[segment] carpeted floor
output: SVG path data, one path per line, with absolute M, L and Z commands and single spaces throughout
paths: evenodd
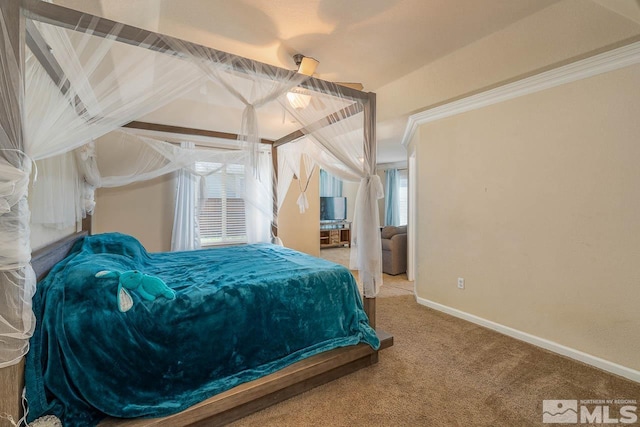
M 394 335 L 395 345 L 381 352 L 379 363 L 266 409 L 234 423 L 235 427 L 254 426 L 436 426 L 547 426 L 542 421 L 542 401 L 546 399 L 634 399 L 640 402 L 640 385 L 467 322 L 419 305 L 415 302 L 412 283 L 403 278 L 384 275 L 385 283 L 377 301 L 378 326 Z M 344 263 L 344 254 L 325 250 L 321 256 Z
M 383 274 L 383 285 L 378 296 L 383 297 L 409 295 L 414 295 L 414 286 L 413 282 L 408 282 L 406 273 L 394 276 Z M 320 256 L 325 259 L 348 267 L 349 263 L 350 249 L 345 247 L 339 247 L 337 248 L 323 249 Z

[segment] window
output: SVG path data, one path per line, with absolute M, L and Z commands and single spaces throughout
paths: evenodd
M 320 197 L 342 197 L 343 187 L 342 181 L 321 168 L 320 173 Z
M 401 170 L 398 170 L 399 192 L 398 202 L 399 206 L 399 212 L 400 224 L 404 225 L 408 223 L 408 171 L 405 169 Z
M 238 164 L 229 164 L 225 166 L 221 164 L 198 162 L 195 167 L 199 173 L 208 170 L 215 170 L 217 171 L 203 178 L 206 185 L 205 196 L 201 203 L 199 211 L 199 225 L 201 246 L 208 246 L 235 243 L 245 243 L 247 239 L 244 196 L 245 184 L 244 165 Z

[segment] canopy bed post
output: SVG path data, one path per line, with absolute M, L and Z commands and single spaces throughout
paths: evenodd
M 13 0 L 0 0 L 0 80 L 0 86 L 4 92 L 0 106 L 0 129 L 6 133 L 7 139 L 0 138 L 0 156 L 11 165 L 22 170 L 22 162 L 28 161 L 15 150 L 22 151 L 24 147 L 22 121 L 23 101 L 23 92 L 22 87 L 24 68 L 24 36 L 25 20 L 21 10 L 20 3 Z M 24 361 L 20 359 L 18 363 L 0 369 L 0 414 L 6 414 L 16 421 L 21 418 L 21 394 L 24 384 Z M 12 206 L 10 211 L 0 217 L 1 222 L 18 221 L 21 216 L 28 215 L 28 209 L 26 201 L 26 194 L 21 201 Z M 7 271 L 1 270 L 0 275 L 0 289 L 10 289 L 14 284 L 18 276 L 13 276 L 14 270 Z M 14 241 L 16 248 L 23 244 L 20 240 L 25 236 L 14 228 L 15 238 L 5 238 L 7 242 Z M 0 417 L 0 427 L 11 426 L 12 422 L 4 417 Z M 6 308 L 9 301 L 0 301 Z M 0 360 L 1 364 L 11 360 Z M 2 346 L 8 344 L 3 339 Z M 15 342 L 11 344 L 12 348 L 16 346 Z
M 274 242 L 278 236 L 278 214 L 279 216 L 278 207 L 278 191 L 277 187 L 278 173 L 278 165 L 277 148 L 272 143 L 271 147 L 272 163 L 273 183 L 273 187 L 272 191 L 273 195 L 273 219 L 271 227 L 272 235 Z
M 2 417 L 2 415 L 6 414 L 11 416 L 13 420 L 19 420 L 22 416 L 21 399 L 21 395 L 24 384 L 24 360 L 21 360 L 19 363 L 5 368 L 0 368 L 0 427 L 12 427 L 10 420 Z
M 376 127 L 376 94 L 369 91 L 368 97 L 364 104 L 364 145 L 363 149 L 364 155 L 364 161 L 368 163 L 370 174 L 375 176 L 376 172 L 377 150 Z M 364 308 L 369 320 L 371 327 L 376 328 L 376 298 L 364 296 Z M 371 230 L 371 232 L 379 232 L 376 230 Z M 378 250 L 382 251 L 380 246 Z

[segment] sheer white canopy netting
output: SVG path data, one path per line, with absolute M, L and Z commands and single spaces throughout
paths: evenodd
M 93 191 L 97 188 L 124 185 L 178 171 L 197 177 L 209 174 L 229 163 L 244 163 L 249 171 L 246 195 L 247 217 L 256 219 L 248 230 L 252 235 L 248 241 L 264 241 L 270 238 L 270 223 L 278 223 L 273 208 L 273 187 L 277 186 L 279 205 L 294 173 L 299 177 L 301 158 L 310 174 L 315 163 L 345 179 L 361 181 L 354 221 L 352 266 L 359 269 L 366 296 L 374 297 L 381 283 L 380 248 L 376 198 L 381 187 L 374 172 L 375 158 L 375 139 L 363 132 L 367 106 L 366 98 L 342 97 L 334 84 L 315 80 L 307 85 L 308 77 L 178 40 L 146 32 L 137 42 L 121 43 L 126 27 L 114 24 L 106 34 L 98 18 L 84 15 L 78 25 L 67 29 L 26 19 L 29 36 L 38 40 L 25 48 L 24 73 L 20 73 L 22 59 L 14 54 L 21 48 L 11 44 L 6 17 L 0 14 L 0 72 L 7 87 L 0 91 L 0 101 L 6 106 L 24 99 L 23 108 L 9 108 L 0 122 L 0 318 L 0 367 L 17 363 L 27 350 L 34 323 L 30 302 L 35 290 L 35 278 L 30 263 L 29 227 L 30 215 L 26 197 L 31 181 L 34 222 L 60 226 L 71 224 L 94 208 Z M 200 149 L 172 144 L 158 138 L 117 131 L 122 126 L 198 90 L 204 83 L 225 89 L 230 111 L 239 111 L 238 144 L 232 149 Z M 273 180 L 270 150 L 260 143 L 259 123 L 262 108 L 277 104 L 302 126 L 303 138 L 280 148 L 279 183 Z M 309 108 L 296 108 L 286 99 L 289 92 L 310 97 Z M 122 161 L 100 163 L 99 158 L 110 153 L 122 153 Z M 39 178 L 31 180 L 32 161 L 37 161 Z
M 299 165 L 302 159 L 310 164 L 315 164 L 346 181 L 359 181 L 360 185 L 357 193 L 352 228 L 352 238 L 350 268 L 359 272 L 359 279 L 363 285 L 365 297 L 376 296 L 382 283 L 381 260 L 378 201 L 383 195 L 383 187 L 373 165 L 375 161 L 375 151 L 363 144 L 362 127 L 365 115 L 361 105 L 353 103 L 347 107 L 337 108 L 330 117 L 317 120 L 313 115 L 313 111 L 295 108 L 281 100 L 282 105 L 301 123 L 305 124 L 306 136 L 291 145 L 278 148 L 278 158 L 284 157 L 280 171 L 279 180 L 290 180 L 293 175 L 299 176 Z M 283 183 L 278 192 L 283 198 L 285 193 L 280 193 L 285 188 Z M 304 205 L 304 200 L 298 203 Z M 307 197 L 302 193 L 301 198 Z M 330 98 L 325 96 L 320 99 Z
M 33 270 L 30 265 L 29 227 L 28 222 L 29 210 L 26 198 L 31 170 L 31 162 L 24 152 L 22 144 L 22 111 L 20 101 L 23 97 L 23 79 L 20 71 L 21 55 L 9 35 L 9 19 L 0 7 L 0 211 L 0 368 L 17 362 L 28 349 L 28 338 L 33 331 L 34 320 L 31 308 L 31 299 L 35 289 L 35 279 Z

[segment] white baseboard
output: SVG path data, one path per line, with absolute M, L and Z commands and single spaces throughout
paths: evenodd
M 626 378 L 636 382 L 640 383 L 640 371 L 635 370 L 615 363 L 580 351 L 543 338 L 538 337 L 527 333 L 447 306 L 422 298 L 416 296 L 416 300 L 420 304 L 445 313 L 496 331 L 503 334 L 548 350 L 579 361 L 606 371 Z

